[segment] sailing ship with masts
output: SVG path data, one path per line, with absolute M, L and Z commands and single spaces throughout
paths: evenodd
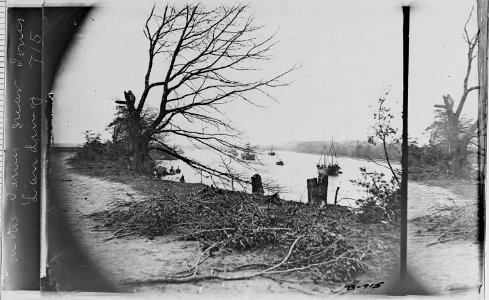
M 317 166 L 319 177 L 330 176 L 336 176 L 343 172 L 340 171 L 341 168 L 338 163 L 337 157 L 336 156 L 336 152 L 334 144 L 332 139 L 329 149 L 326 152 L 326 145 L 324 146 Z M 324 161 L 321 165 L 321 158 Z
M 273 147 L 272 145 L 270 152 L 267 153 L 271 156 L 275 156 L 276 153 L 274 152 Z

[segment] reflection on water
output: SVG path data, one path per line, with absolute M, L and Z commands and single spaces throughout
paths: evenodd
M 253 174 L 260 173 L 263 183 L 272 182 L 281 187 L 280 197 L 283 199 L 296 201 L 307 202 L 307 194 L 306 179 L 317 177 L 317 172 L 316 165 L 319 160 L 320 155 L 281 151 L 277 151 L 276 156 L 270 156 L 265 152 L 258 154 L 258 158 L 261 163 L 254 163 L 252 170 L 233 162 L 230 166 L 233 170 L 243 174 L 249 179 Z M 366 167 L 368 171 L 373 171 L 384 172 L 389 179 L 390 177 L 389 170 L 369 161 L 345 157 L 338 157 L 338 162 L 343 173 L 337 176 L 330 176 L 328 190 L 328 203 L 333 203 L 337 187 L 340 187 L 338 194 L 338 204 L 345 205 L 354 206 L 354 199 L 363 198 L 366 194 L 365 189 L 351 182 L 350 180 L 362 179 L 359 167 Z M 166 180 L 179 180 L 182 173 L 186 182 L 211 184 L 230 189 L 230 186 L 224 187 L 217 179 L 213 179 L 196 171 L 181 161 L 160 161 L 159 164 L 170 168 L 172 165 L 175 169 L 179 166 L 182 171 L 181 174 L 165 177 Z M 185 150 L 186 155 L 212 167 L 223 170 L 223 161 L 218 155 L 209 150 L 197 149 L 193 150 Z M 279 159 L 283 160 L 284 166 L 275 165 Z M 235 190 L 241 190 L 241 188 L 235 183 Z

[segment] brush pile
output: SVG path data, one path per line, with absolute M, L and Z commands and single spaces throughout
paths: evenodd
M 199 276 L 196 269 L 207 258 L 203 257 L 221 249 L 225 249 L 233 251 L 266 250 L 273 253 L 271 261 L 260 264 L 253 264 L 238 267 L 240 271 L 245 269 L 255 271 L 240 278 L 249 278 L 262 275 L 287 274 L 298 272 L 312 280 L 336 282 L 346 282 L 368 268 L 368 258 L 373 252 L 375 247 L 371 248 L 371 239 L 365 232 L 366 226 L 357 222 L 355 214 L 344 207 L 328 206 L 321 208 L 295 202 L 286 202 L 275 197 L 257 196 L 206 187 L 186 196 L 166 195 L 162 198 L 154 198 L 137 202 L 124 202 L 114 203 L 113 207 L 105 211 L 96 213 L 90 216 L 101 222 L 113 232 L 110 239 L 128 235 L 137 235 L 152 238 L 156 236 L 169 234 L 178 235 L 177 239 L 200 241 L 204 246 L 204 252 L 194 268 L 184 276 L 164 278 L 161 282 L 184 282 L 208 279 L 236 279 L 238 278 L 214 274 Z M 228 275 L 238 270 L 235 266 L 226 269 Z
M 428 245 L 429 246 L 454 240 L 469 240 L 476 241 L 478 232 L 477 217 L 477 207 L 475 204 L 471 205 L 463 206 L 445 204 L 433 207 L 430 214 L 415 218 L 411 221 L 416 225 L 426 229 L 418 231 L 419 234 L 426 235 L 431 235 L 435 236 L 436 240 Z

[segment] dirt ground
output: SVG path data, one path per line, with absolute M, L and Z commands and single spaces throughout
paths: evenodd
M 322 295 L 334 293 L 329 288 L 307 283 L 287 282 L 279 282 L 265 278 L 257 278 L 248 280 L 219 282 L 213 281 L 183 284 L 131 284 L 131 282 L 149 280 L 193 267 L 201 252 L 200 243 L 191 241 L 175 241 L 175 236 L 156 237 L 152 239 L 135 237 L 127 237 L 103 241 L 113 234 L 103 229 L 102 225 L 88 216 L 89 214 L 106 209 L 115 200 L 139 201 L 144 198 L 128 185 L 72 173 L 70 166 L 66 162 L 69 154 L 54 154 L 52 162 L 52 178 L 50 185 L 57 186 L 58 196 L 62 201 L 60 205 L 76 240 L 80 241 L 83 251 L 91 257 L 95 265 L 123 292 L 142 292 L 151 293 L 161 291 L 174 294 L 225 294 L 239 296 L 245 294 L 273 294 Z M 250 254 L 242 254 L 227 253 L 207 260 L 206 263 L 214 265 L 249 263 L 261 258 Z M 346 290 L 340 286 L 337 291 Z
M 411 220 L 415 218 L 432 213 L 433 209 L 441 205 L 474 206 L 478 204 L 475 195 L 476 185 L 466 186 L 460 189 L 452 188 L 453 192 L 447 188 L 425 184 L 410 182 L 408 192 L 408 269 L 421 285 L 432 294 L 442 294 L 446 296 L 470 296 L 477 297 L 481 281 L 480 270 L 481 263 L 479 246 L 475 241 L 463 240 L 457 240 L 431 245 L 437 238 L 436 234 L 430 234 L 423 225 L 416 226 Z
M 279 282 L 265 278 L 257 278 L 249 280 L 220 282 L 215 281 L 181 284 L 129 284 L 133 281 L 151 280 L 193 266 L 200 253 L 198 242 L 186 241 L 175 241 L 173 236 L 156 237 L 154 239 L 131 237 L 103 241 L 112 235 L 110 231 L 95 230 L 101 227 L 99 223 L 88 217 L 89 214 L 106 209 L 115 200 L 142 201 L 142 196 L 128 185 L 86 176 L 75 174 L 65 161 L 69 154 L 64 153 L 53 157 L 52 174 L 56 174 L 50 184 L 62 186 L 62 209 L 69 221 L 76 238 L 80 240 L 85 252 L 89 253 L 98 267 L 119 287 L 126 292 L 134 291 L 151 293 L 163 291 L 172 294 L 214 295 L 221 294 L 240 297 L 247 295 L 303 296 L 308 295 L 322 296 L 337 294 L 344 294 L 344 287 L 339 286 L 334 288 L 303 282 Z M 475 242 L 455 241 L 426 246 L 435 240 L 434 236 L 419 234 L 424 230 L 409 221 L 408 228 L 408 268 L 412 274 L 430 293 L 456 297 L 477 295 L 480 283 L 479 269 L 480 263 L 478 246 Z M 474 205 L 476 200 L 470 197 L 464 197 L 445 188 L 409 182 L 409 205 L 408 218 L 411 219 L 429 213 L 431 207 L 450 200 L 459 205 Z M 231 253 L 226 255 L 209 259 L 209 264 L 242 263 L 260 258 Z

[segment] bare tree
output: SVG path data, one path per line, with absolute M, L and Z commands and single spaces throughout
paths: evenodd
M 149 150 L 157 149 L 182 160 L 191 166 L 215 176 L 233 177 L 226 172 L 212 168 L 177 152 L 157 137 L 162 134 L 171 134 L 189 139 L 194 144 L 210 148 L 224 157 L 246 164 L 247 163 L 229 153 L 231 149 L 243 150 L 243 146 L 238 145 L 239 132 L 225 116 L 221 110 L 222 106 L 234 101 L 245 101 L 256 105 L 255 100 L 262 95 L 273 99 L 268 89 L 286 85 L 282 80 L 294 67 L 269 78 L 263 78 L 258 67 L 261 62 L 271 58 L 270 54 L 274 41 L 274 34 L 263 35 L 263 25 L 257 25 L 249 7 L 244 5 L 224 6 L 209 9 L 199 4 L 180 7 L 168 5 L 158 12 L 158 8 L 153 7 L 145 23 L 144 33 L 148 43 L 148 64 L 144 80 L 144 89 L 139 99 L 130 91 L 124 92 L 130 127 L 129 134 L 129 149 L 138 165 L 142 166 L 147 162 Z M 157 112 L 148 121 L 148 116 L 144 117 L 145 109 L 153 99 L 157 99 Z
M 447 150 L 452 170 L 456 171 L 465 168 L 467 161 L 467 149 L 470 142 L 475 136 L 478 125 L 478 119 L 469 126 L 463 126 L 461 115 L 468 96 L 471 92 L 479 89 L 479 86 L 473 86 L 469 87 L 469 79 L 471 74 L 473 61 L 477 54 L 476 46 L 477 46 L 479 39 L 479 32 L 470 37 L 467 29 L 467 25 L 472 16 L 473 8 L 464 27 L 463 37 L 467 45 L 467 65 L 463 85 L 463 92 L 456 108 L 453 98 L 448 94 L 443 96 L 444 105 L 435 105 L 436 108 L 442 108 L 446 114 L 447 122 L 447 138 L 448 150 Z
M 389 149 L 394 149 L 400 151 L 394 146 L 399 144 L 399 139 L 397 136 L 397 128 L 392 127 L 392 121 L 395 116 L 391 113 L 391 109 L 385 105 L 386 97 L 388 94 L 387 92 L 385 96 L 378 99 L 378 110 L 373 114 L 375 123 L 371 128 L 373 130 L 373 134 L 368 137 L 368 144 L 376 145 L 378 140 L 381 143 L 383 151 L 383 157 L 388 166 L 380 165 L 389 169 L 398 186 L 400 183 L 400 179 L 399 172 L 392 165 Z M 370 158 L 371 161 L 377 163 L 372 159 Z

